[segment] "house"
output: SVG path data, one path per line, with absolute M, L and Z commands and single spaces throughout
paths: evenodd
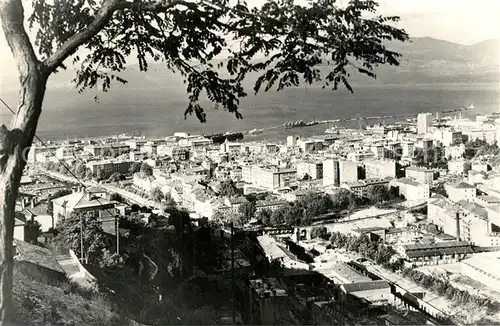
M 371 280 L 370 278 L 361 274 L 350 266 L 344 263 L 337 263 L 327 270 L 323 271 L 326 277 L 334 281 L 335 284 L 344 284 L 362 282 L 367 282 Z
M 407 178 L 411 178 L 421 183 L 432 184 L 434 176 L 434 174 L 433 170 L 420 167 L 412 166 L 410 166 L 405 169 L 405 175 Z
M 14 240 L 13 247 L 14 245 L 14 259 L 16 268 L 20 268 L 24 274 L 42 282 L 46 282 L 50 284 L 57 284 L 66 279 L 66 274 L 53 255 L 51 251 L 45 248 L 22 241 L 18 240 Z
M 458 262 L 474 252 L 471 243 L 467 241 L 447 241 L 449 242 L 428 243 L 410 244 L 404 245 L 399 248 L 400 253 L 410 264 L 419 266 L 452 263 Z
M 274 278 L 264 278 L 262 279 L 257 279 L 249 280 L 248 289 L 248 294 L 249 302 L 248 306 L 249 310 L 249 315 L 251 319 L 251 324 L 270 325 L 274 325 L 279 324 L 281 320 L 287 319 L 289 315 L 288 300 L 288 294 L 280 283 Z M 277 311 L 281 312 L 278 314 L 275 312 Z
M 487 175 L 488 174 L 484 172 L 480 172 L 473 170 L 469 170 L 468 173 L 468 183 L 475 185 L 476 184 L 481 183 L 486 179 Z
M 272 211 L 274 211 L 287 204 L 287 201 L 282 201 L 278 200 L 276 201 L 259 201 L 256 205 L 256 213 L 257 213 L 265 209 Z
M 300 273 L 300 270 L 310 270 L 310 265 L 303 261 L 299 259 L 288 250 L 284 244 L 277 241 L 276 238 L 270 235 L 263 235 L 257 237 L 258 242 L 261 248 L 269 262 L 275 261 L 279 262 L 283 270 L 283 275 L 292 275 L 296 273 Z
M 367 197 L 369 193 L 369 189 L 375 186 L 384 186 L 388 187 L 389 183 L 389 180 L 381 179 L 367 179 L 363 180 L 359 180 L 355 182 L 351 182 L 347 183 L 341 185 L 341 187 L 346 189 L 353 193 L 356 197 L 360 198 Z
M 25 232 L 26 220 L 25 216 L 21 213 L 16 212 L 14 228 L 14 233 L 13 238 L 22 241 L 26 240 L 25 239 Z
M 430 195 L 430 191 L 429 186 L 427 183 L 418 182 L 413 179 L 409 178 L 402 178 L 398 179 L 391 180 L 391 185 L 398 189 L 398 195 L 402 196 L 412 204 L 416 204 L 424 202 L 428 199 Z
M 230 198 L 226 197 L 224 201 L 224 204 L 232 209 L 230 210 L 237 213 L 239 208 L 243 203 L 245 203 L 249 201 L 244 197 L 240 197 Z
M 104 160 L 100 161 L 92 161 L 86 164 L 86 167 L 90 169 L 93 174 L 96 174 L 98 170 L 103 172 L 101 177 L 106 178 L 110 177 L 113 173 L 125 174 L 129 172 L 130 168 L 135 162 L 131 160 Z
M 100 219 L 108 217 L 114 217 L 118 214 L 115 206 L 118 202 L 96 196 L 80 188 L 78 190 L 71 194 L 52 200 L 53 206 L 53 210 L 54 224 L 57 224 L 59 217 L 66 218 L 70 217 L 72 213 L 84 213 L 88 216 L 98 218 Z
M 364 228 L 358 228 L 353 230 L 352 233 L 357 236 L 362 236 L 362 235 L 366 236 L 372 241 L 377 241 L 379 240 L 386 241 L 386 234 L 388 230 L 386 228 L 380 227 L 368 227 Z
M 370 280 L 365 282 L 358 282 L 347 284 L 343 284 L 340 286 L 339 297 L 340 301 L 345 302 L 350 302 L 350 296 L 367 301 L 373 305 L 381 305 L 386 304 L 393 300 L 393 296 L 391 292 L 391 288 L 388 282 L 383 280 L 376 280 L 374 281 Z
M 462 181 L 457 183 L 449 184 L 445 184 L 444 187 L 448 195 L 448 198 L 453 201 L 456 202 L 463 200 L 470 201 L 474 201 L 476 197 L 476 187 L 473 186 L 467 183 Z
M 448 161 L 447 165 L 449 173 L 451 174 L 462 175 L 467 173 L 470 169 L 470 164 L 466 161 L 462 159 L 457 159 L 459 160 L 454 160 Z
M 47 232 L 50 228 L 54 228 L 55 224 L 53 218 L 53 216 L 48 213 L 48 201 L 42 201 L 37 203 L 34 201 L 32 201 L 30 206 L 24 208 L 21 212 L 25 216 L 28 221 L 32 219 L 40 223 L 42 232 Z
M 301 283 L 296 283 L 292 281 L 289 288 L 294 294 L 290 299 L 290 305 L 291 309 L 295 314 L 295 316 L 301 319 L 301 324 L 310 324 L 311 311 L 311 307 L 315 302 L 319 301 L 324 302 L 329 300 L 333 298 L 333 293 L 330 293 L 329 289 L 323 286 L 317 285 L 317 286 Z

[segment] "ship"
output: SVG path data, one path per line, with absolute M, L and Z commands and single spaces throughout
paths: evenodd
M 298 120 L 296 121 L 288 121 L 283 124 L 282 127 L 288 128 L 301 127 L 305 126 L 307 124 L 302 120 Z
M 227 141 L 231 141 L 240 140 L 244 138 L 244 136 L 242 132 L 227 132 L 223 134 L 219 134 L 205 135 L 204 137 L 212 140 L 214 144 L 221 144 L 225 142 L 227 139 Z
M 315 120 L 308 122 L 307 123 L 302 120 L 298 120 L 296 121 L 288 121 L 283 124 L 282 127 L 287 128 L 292 128 L 301 127 L 312 126 L 316 125 L 320 123 L 319 121 Z
M 469 107 L 465 107 L 457 109 L 441 111 L 441 113 L 450 113 L 464 111 L 472 110 L 474 109 L 474 105 L 472 103 Z
M 327 129 L 326 128 L 325 133 L 330 134 L 339 134 L 339 132 L 340 132 L 338 127 L 331 127 Z
M 306 126 L 313 126 L 319 124 L 320 122 L 316 120 L 312 120 L 314 121 L 311 121 L 307 123 L 306 122 Z
M 253 135 L 260 134 L 264 131 L 260 129 L 252 129 L 254 130 L 250 130 L 248 133 L 251 135 Z

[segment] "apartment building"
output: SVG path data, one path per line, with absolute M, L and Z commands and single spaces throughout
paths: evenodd
M 390 181 L 382 179 L 364 179 L 366 180 L 361 180 L 354 182 L 345 183 L 340 186 L 350 191 L 357 197 L 361 198 L 368 197 L 369 192 L 371 187 L 382 185 L 388 187 Z
M 418 182 L 410 178 L 402 178 L 398 179 L 391 180 L 391 186 L 397 187 L 399 195 L 402 195 L 409 202 L 413 204 L 418 204 L 427 200 L 430 196 L 430 190 L 428 184 Z
M 370 150 L 371 151 L 363 150 L 357 150 L 359 151 L 349 152 L 347 155 L 347 160 L 355 162 L 361 162 L 375 158 L 375 154 Z
M 405 169 L 405 177 L 414 179 L 415 180 L 422 183 L 428 184 L 432 184 L 434 178 L 434 174 L 433 170 L 427 169 L 422 167 L 410 166 Z
M 357 163 L 351 161 L 347 161 L 334 159 L 330 159 L 323 162 L 323 186 L 338 186 L 343 183 L 354 182 L 358 180 L 358 167 Z
M 453 236 L 458 240 L 469 241 L 478 246 L 494 246 L 498 241 L 500 227 L 498 227 L 497 221 L 491 221 L 488 210 L 479 204 L 468 202 L 463 200 L 455 203 L 448 199 L 441 196 L 435 196 L 428 200 L 428 219 L 434 223 L 441 230 L 445 233 Z
M 88 145 L 83 147 L 84 152 L 90 153 L 94 156 L 102 156 L 106 154 L 113 154 L 118 155 L 116 154 L 126 153 L 130 151 L 130 146 L 126 144 L 122 143 L 111 143 L 113 144 L 101 145 Z
M 314 180 L 323 178 L 323 163 L 319 162 L 309 162 L 305 161 L 307 162 L 298 162 L 296 166 L 297 172 L 297 177 L 299 180 L 304 178 L 307 174 L 310 178 Z
M 410 158 L 413 157 L 414 150 L 415 146 L 413 142 L 406 141 L 401 143 L 402 153 L 402 157 Z
M 366 175 L 366 178 L 396 178 L 396 162 L 389 160 L 369 160 L 364 162 L 365 171 Z
M 450 174 L 461 175 L 467 174 L 470 169 L 470 163 L 462 159 L 457 159 L 459 160 L 452 160 L 447 162 L 448 171 Z
M 433 118 L 431 113 L 422 113 L 417 115 L 417 133 L 420 135 L 424 135 L 429 132 L 432 127 L 433 122 Z
M 104 160 L 100 161 L 92 161 L 87 163 L 86 166 L 94 174 L 96 174 L 98 170 L 101 170 L 103 178 L 107 178 L 114 173 L 119 173 L 124 174 L 128 173 L 130 168 L 135 162 L 131 160 L 119 160 L 115 161 L 109 160 Z
M 477 191 L 475 187 L 467 183 L 462 181 L 463 182 L 459 182 L 450 184 L 445 184 L 444 187 L 448 195 L 448 197 L 451 201 L 458 202 L 462 200 L 466 201 L 471 202 L 475 201 Z
M 293 169 L 279 168 L 275 166 L 266 167 L 255 165 L 242 166 L 242 180 L 245 182 L 254 184 L 256 186 L 271 190 L 288 187 L 295 187 L 297 184 L 297 170 Z

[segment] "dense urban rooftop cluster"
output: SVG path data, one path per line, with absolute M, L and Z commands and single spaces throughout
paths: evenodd
M 232 225 L 242 232 L 257 233 L 256 244 L 271 265 L 278 263 L 282 272 L 253 278 L 247 285 L 257 295 L 252 299 L 275 304 L 294 291 L 317 303 L 308 318 L 319 324 L 338 320 L 338 306 L 332 302 L 351 303 L 353 297 L 373 307 L 384 307 L 385 320 L 397 320 L 398 311 L 408 308 L 408 287 L 421 287 L 424 294 L 412 307 L 434 321 L 454 321 L 463 317 L 453 304 L 454 300 L 486 306 L 477 296 L 477 289 L 448 278 L 441 286 L 450 291 L 430 289 L 431 276 L 451 266 L 466 266 L 461 273 L 485 286 L 480 294 L 492 302 L 500 299 L 491 295 L 489 289 L 500 291 L 499 280 L 477 263 L 495 255 L 500 247 L 500 163 L 497 142 L 500 138 L 500 116 L 478 116 L 473 120 L 459 117 L 436 119 L 430 114 L 420 114 L 415 121 L 392 125 L 376 125 L 357 130 L 330 127 L 324 135 L 305 139 L 291 134 L 284 143 L 238 141 L 179 133 L 160 139 L 139 138 L 123 135 L 98 139 L 69 140 L 32 148 L 28 156 L 29 167 L 22 183 L 14 237 L 20 241 L 27 240 L 30 220 L 39 222 L 42 233 L 50 233 L 61 222 L 80 212 L 100 221 L 113 223 L 115 216 L 127 215 L 132 204 L 149 207 L 162 215 L 172 206 L 181 207 L 188 212 L 194 224 L 206 220 L 219 225 Z M 336 289 L 325 296 L 306 295 L 300 281 L 290 288 L 282 284 L 287 276 L 310 275 L 315 272 Z M 275 323 L 277 317 L 264 308 L 267 303 L 257 308 L 261 323 Z M 53 181 L 78 182 L 79 186 L 70 191 L 60 192 L 69 186 Z M 316 287 L 306 282 L 308 291 L 312 293 Z M 247 269 L 251 264 L 237 263 Z M 245 262 L 245 254 L 237 259 Z M 416 323 L 416 319 L 408 319 L 408 323 Z

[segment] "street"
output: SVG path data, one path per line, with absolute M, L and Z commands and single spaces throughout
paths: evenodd
M 156 208 L 158 209 L 160 206 L 159 204 L 153 201 L 144 198 L 136 194 L 127 191 L 115 186 L 108 184 L 102 183 L 100 184 L 94 181 L 88 181 L 78 180 L 71 176 L 67 176 L 57 172 L 50 171 L 44 170 L 40 170 L 40 172 L 52 178 L 63 181 L 78 184 L 82 184 L 88 187 L 99 187 L 111 193 L 116 193 L 120 195 L 127 200 L 138 205 Z

